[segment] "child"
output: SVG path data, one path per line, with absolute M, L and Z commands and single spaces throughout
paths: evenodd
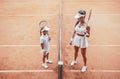
M 45 63 L 52 63 L 51 59 L 50 61 L 49 58 L 49 49 L 50 51 L 49 43 L 50 39 L 51 40 L 49 36 L 48 32 L 50 28 L 49 28 L 46 26 L 45 26 L 41 28 L 40 31 L 40 36 L 41 34 L 40 39 L 40 44 L 42 49 L 43 57 L 42 62 L 43 60 L 42 67 L 44 68 L 48 68 L 47 64 Z M 46 61 L 44 60 L 47 59 Z

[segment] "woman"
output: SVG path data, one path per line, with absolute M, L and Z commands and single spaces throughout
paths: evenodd
M 71 66 L 75 65 L 76 63 L 77 65 L 77 61 L 76 60 L 78 56 L 79 48 L 81 48 L 81 53 L 83 58 L 84 66 L 82 68 L 81 72 L 85 72 L 87 70 L 86 61 L 87 63 L 86 53 L 86 49 L 88 46 L 88 42 L 86 37 L 89 37 L 90 35 L 90 27 L 86 25 L 85 21 L 86 11 L 82 10 L 81 10 L 76 14 L 75 18 L 79 21 L 77 21 L 75 26 L 75 30 L 72 37 L 70 44 L 71 45 L 75 46 L 74 47 L 74 51 L 75 51 L 74 55 L 74 59 L 71 63 Z

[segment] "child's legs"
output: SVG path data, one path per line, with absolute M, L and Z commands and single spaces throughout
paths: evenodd
M 46 56 L 47 60 L 49 59 L 49 54 L 48 52 Z
M 49 53 L 45 54 L 43 54 L 43 63 L 45 63 L 45 59 L 47 59 L 48 61 L 49 57 Z
M 44 64 L 45 62 L 46 54 L 43 54 L 43 60 L 42 58 Z

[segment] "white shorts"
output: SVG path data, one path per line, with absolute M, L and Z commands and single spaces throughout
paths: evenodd
M 86 37 L 75 35 L 75 36 L 72 42 L 72 45 L 75 46 L 82 48 L 87 48 L 88 46 L 88 41 Z
M 48 54 L 49 52 L 49 50 L 45 51 L 47 50 L 41 50 L 40 52 L 43 54 Z

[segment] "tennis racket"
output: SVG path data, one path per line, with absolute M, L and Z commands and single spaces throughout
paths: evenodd
M 89 21 L 91 17 L 92 11 L 92 9 L 90 9 L 90 10 L 87 22 L 86 26 L 88 26 Z
M 39 22 L 40 35 L 42 35 L 42 34 L 41 30 L 46 26 L 48 26 L 48 22 L 45 20 L 43 20 Z

